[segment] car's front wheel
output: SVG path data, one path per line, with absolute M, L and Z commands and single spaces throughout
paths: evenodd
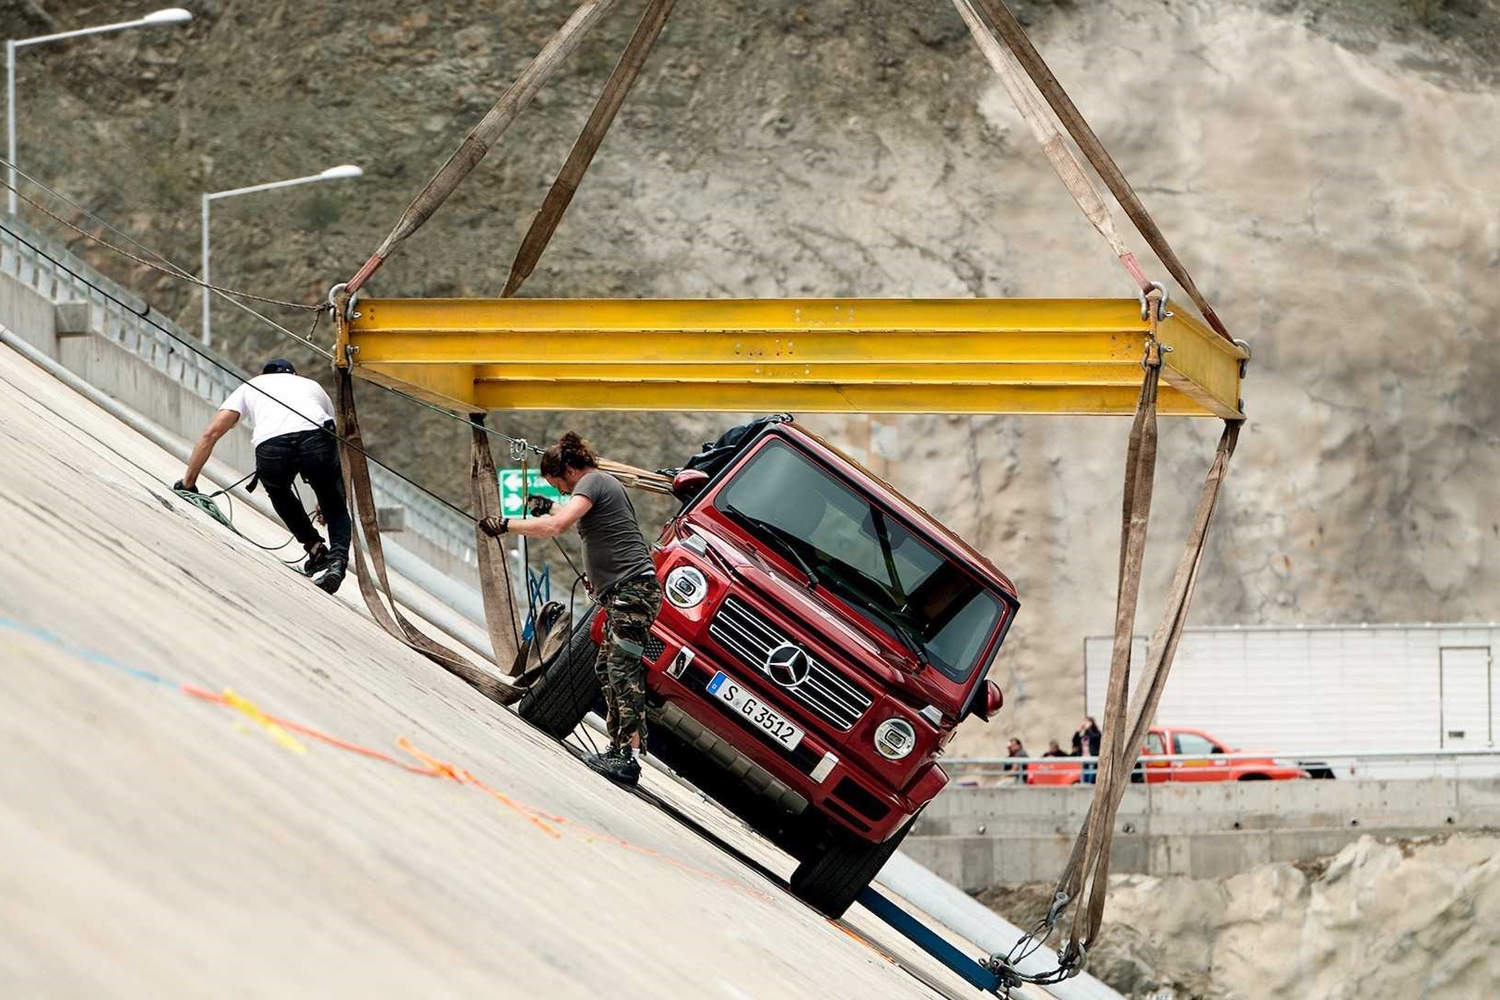
M 889 860 L 916 821 L 915 816 L 884 843 L 874 844 L 843 835 L 815 855 L 803 860 L 791 877 L 790 886 L 794 895 L 831 918 L 841 917 Z

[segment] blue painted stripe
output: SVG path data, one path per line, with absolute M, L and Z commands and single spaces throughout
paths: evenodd
M 181 685 L 153 673 L 127 665 L 109 656 L 77 645 L 45 629 L 0 615 L 0 627 L 43 642 L 84 661 L 116 670 L 135 678 L 166 686 L 177 687 Z

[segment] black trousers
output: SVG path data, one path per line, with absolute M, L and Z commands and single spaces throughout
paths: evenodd
M 328 527 L 330 555 L 347 561 L 351 539 L 351 522 L 343 483 L 337 443 L 333 435 L 320 431 L 304 431 L 277 436 L 261 443 L 256 449 L 256 470 L 277 513 L 299 542 L 307 546 L 323 541 L 294 491 L 292 482 L 300 474 L 313 490 Z

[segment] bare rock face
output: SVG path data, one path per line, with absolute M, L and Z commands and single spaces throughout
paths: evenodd
M 1200 624 L 1494 619 L 1499 588 L 1500 356 L 1493 347 L 1500 310 L 1500 99 L 1463 53 L 1427 33 L 1396 0 L 1289 3 L 1107 0 L 1019 5 L 1043 50 L 1231 327 L 1256 352 L 1245 391 L 1249 414 L 1191 619 Z M 525 294 L 649 296 L 1124 296 L 1132 286 L 1057 182 L 946 2 L 826 0 L 792 5 L 682 4 Z M 197 194 L 358 161 L 363 180 L 216 205 L 214 276 L 223 283 L 311 301 L 364 260 L 423 181 L 572 7 L 566 2 L 416 4 L 368 0 L 354 26 L 334 0 L 296 4 L 206 5 L 190 29 L 27 53 L 21 160 L 119 221 L 143 220 L 146 241 L 187 262 L 196 259 Z M 1070 733 L 1083 709 L 1082 638 L 1110 629 L 1126 421 L 1076 418 L 806 417 L 986 552 L 1019 585 L 1024 608 L 995 670 L 1010 706 L 995 725 L 970 724 L 955 753 L 997 751 L 1014 731 L 1034 748 Z M 469 182 L 376 278 L 378 295 L 493 295 L 502 287 L 512 253 L 633 24 L 623 4 Z M 733 415 L 548 415 L 497 416 L 491 425 L 538 440 L 576 423 L 610 455 L 649 466 L 675 464 Z M 460 423 L 368 391 L 368 439 L 379 456 L 458 500 L 465 497 L 466 431 Z M 1219 427 L 1166 420 L 1142 630 L 1166 585 Z M 276 332 L 243 316 L 216 308 L 215 338 L 248 361 L 268 351 L 296 355 Z M 1432 17 L 1464 40 L 1494 41 L 1494 20 L 1434 5 Z M 157 308 L 192 322 L 197 298 L 173 287 L 151 291 Z M 116 274 L 145 290 L 156 277 L 121 267 Z M 81 2 L 61 29 L 107 9 Z M 139 78 L 143 50 L 162 79 Z M 120 169 L 100 171 L 100 148 Z
M 1500 366 L 1490 349 L 1500 316 L 1500 180 L 1483 166 L 1500 148 L 1500 134 L 1476 123 L 1494 121 L 1500 105 L 1493 91 L 1461 89 L 1402 67 L 1413 54 L 1390 48 L 1355 54 L 1287 18 L 1226 4 L 1173 5 L 1143 19 L 1132 4 L 1107 4 L 1052 17 L 1039 41 L 1231 325 L 1256 350 L 1245 392 L 1251 421 L 1234 464 L 1192 620 L 1202 624 L 1491 619 L 1496 614 L 1500 441 L 1494 421 Z M 1024 607 L 999 671 L 1015 713 L 986 734 L 986 745 L 1015 727 L 1033 747 L 1066 736 L 1080 711 L 1080 639 L 1110 631 L 1126 423 L 1093 419 L 912 417 L 895 422 L 892 478 L 1016 576 Z M 975 252 L 1023 294 L 1119 294 L 1117 277 L 1031 150 L 1001 91 L 981 81 L 980 109 L 998 138 L 953 164 L 955 190 L 984 190 L 987 178 L 969 171 L 1004 153 L 992 217 L 1011 252 L 996 260 L 991 244 Z M 1177 554 L 1218 427 L 1165 421 L 1152 557 L 1140 627 L 1147 630 Z M 974 227 L 959 226 L 939 238 L 957 248 Z M 941 226 L 942 211 L 923 206 L 930 225 Z
M 1112 879 L 1104 932 L 1091 957 L 1090 971 L 1130 997 L 1162 995 L 1220 1000 L 1398 1000 L 1414 996 L 1493 997 L 1500 991 L 1500 842 L 1491 836 L 1381 844 L 1368 836 L 1345 848 L 1320 872 L 1277 863 L 1224 881 L 1120 875 Z

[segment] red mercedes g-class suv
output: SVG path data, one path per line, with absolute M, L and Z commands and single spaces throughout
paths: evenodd
M 936 761 L 966 716 L 988 719 L 1002 704 L 1000 688 L 985 678 L 1019 607 L 1013 584 L 984 558 L 917 506 L 790 418 L 769 421 L 715 463 L 713 474 L 691 468 L 677 474 L 673 490 L 685 506 L 662 530 L 654 556 L 665 599 L 646 651 L 651 751 L 792 854 L 801 862 L 791 881 L 794 893 L 829 915 L 840 916 L 892 855 L 919 812 L 949 780 Z M 578 626 L 518 707 L 522 716 L 555 736 L 566 736 L 601 699 L 593 665 L 603 614 Z

